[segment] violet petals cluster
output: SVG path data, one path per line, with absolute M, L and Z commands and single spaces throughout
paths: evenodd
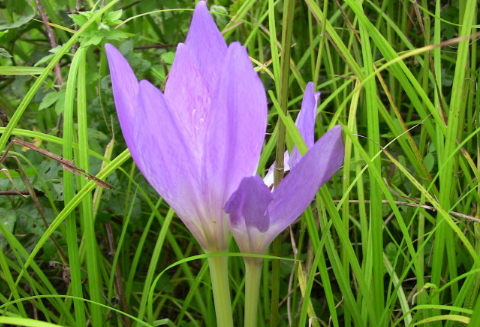
M 226 211 L 230 214 L 231 230 L 241 251 L 245 253 L 263 254 L 275 237 L 288 227 L 298 218 L 311 202 L 320 187 L 331 178 L 334 173 L 339 169 L 343 162 L 344 151 L 341 135 L 341 126 L 335 126 L 310 148 L 306 155 L 300 159 L 298 163 L 291 167 L 290 172 L 272 192 L 260 176 L 255 176 L 244 178 L 239 187 L 226 204 Z
M 340 125 L 331 129 L 315 145 L 313 140 L 318 94 L 313 94 L 313 83 L 309 85 L 296 123 L 310 150 L 302 158 L 296 149 L 287 157 L 291 171 L 272 193 L 261 178 L 253 174 L 257 168 L 265 136 L 268 110 L 265 90 L 243 46 L 236 42 L 227 45 L 209 13 L 205 1 L 200 1 L 196 7 L 185 44 L 178 44 L 175 60 L 169 74 L 164 93 L 146 80 L 138 81 L 128 62 L 116 48 L 109 44 L 105 45 L 111 74 L 113 92 L 122 132 L 134 160 L 146 179 L 174 210 L 207 252 L 222 252 L 227 250 L 230 229 L 243 252 L 263 253 L 274 237 L 297 219 L 310 203 L 317 191 L 341 166 L 344 154 Z

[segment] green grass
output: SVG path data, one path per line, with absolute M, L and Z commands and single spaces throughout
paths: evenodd
M 306 83 L 313 80 L 322 93 L 317 120 L 317 138 L 333 125 L 343 124 L 346 153 L 344 167 L 318 193 L 316 199 L 299 220 L 276 240 L 269 254 L 265 259 L 258 309 L 260 326 L 447 326 L 480 325 L 480 189 L 480 119 L 478 31 L 476 0 L 433 1 L 355 0 L 338 1 L 212 0 L 208 4 L 222 6 L 215 17 L 228 42 L 239 41 L 246 45 L 268 92 L 270 112 L 268 134 L 258 169 L 261 173 L 294 144 L 305 151 L 305 146 L 294 124 Z M 103 44 L 110 41 L 122 50 L 140 78 L 147 78 L 162 89 L 178 42 L 184 42 L 193 9 L 192 1 L 82 1 L 80 9 L 89 12 L 77 27 L 67 15 L 77 6 L 74 0 L 41 1 L 59 47 L 53 51 L 43 23 L 32 20 L 29 1 L 7 2 L 0 12 L 0 21 L 24 23 L 0 32 L 0 120 L 0 150 L 4 152 L 12 138 L 20 138 L 72 162 L 80 168 L 115 186 L 115 190 L 101 188 L 95 181 L 76 175 L 51 158 L 15 145 L 0 168 L 0 191 L 27 191 L 30 183 L 37 196 L 0 195 L 0 325 L 37 326 L 215 326 L 215 315 L 207 259 L 192 236 L 141 175 L 132 160 L 121 135 L 113 101 Z M 243 325 L 245 268 L 232 240 L 229 261 L 235 325 Z M 36 198 L 46 216 L 47 228 L 35 203 Z M 59 85 L 54 69 L 58 63 L 63 83 Z

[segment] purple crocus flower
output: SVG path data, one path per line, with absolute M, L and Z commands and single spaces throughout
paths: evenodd
M 105 45 L 111 74 L 114 98 L 123 134 L 132 156 L 141 171 L 148 181 L 175 211 L 204 249 L 208 252 L 222 252 L 227 250 L 229 229 L 228 217 L 224 210 L 225 204 L 245 176 L 251 176 L 256 169 L 265 135 L 267 115 L 267 102 L 264 88 L 249 59 L 246 49 L 237 42 L 227 45 L 209 13 L 205 1 L 200 1 L 196 7 L 185 44 L 180 43 L 163 93 L 146 80 L 138 82 L 129 64 L 116 48 L 109 44 Z
M 306 87 L 303 98 L 300 111 L 297 117 L 295 124 L 299 131 L 308 149 L 314 145 L 314 134 L 318 103 L 320 96 L 320 92 L 314 92 L 314 82 L 309 82 Z M 301 158 L 301 154 L 296 146 L 294 146 L 290 155 L 286 150 L 284 154 L 284 172 L 290 171 L 290 169 L 298 163 Z M 272 187 L 274 183 L 274 174 L 275 162 L 269 169 L 263 180 L 267 186 Z
M 273 239 L 297 219 L 311 202 L 320 186 L 327 182 L 343 163 L 344 153 L 344 147 L 342 139 L 341 126 L 335 126 L 310 148 L 308 152 L 291 168 L 290 172 L 272 192 L 259 175 L 244 178 L 239 187 L 226 204 L 225 211 L 230 214 L 231 230 L 242 253 L 264 254 Z

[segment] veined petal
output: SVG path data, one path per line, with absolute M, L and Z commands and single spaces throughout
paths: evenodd
M 230 221 L 232 226 L 235 227 L 255 228 L 264 233 L 269 228 L 269 218 L 267 212 L 268 205 L 272 199 L 272 194 L 261 178 L 258 175 L 244 178 L 240 184 L 238 189 L 232 194 L 225 207 L 225 211 L 230 214 Z
M 205 237 L 200 217 L 202 217 L 199 181 L 199 173 L 197 165 L 192 165 L 193 157 L 182 134 L 179 129 L 174 118 L 162 93 L 149 82 L 144 80 L 140 82 L 137 102 L 137 106 L 135 134 L 131 135 L 131 139 L 127 140 L 129 147 L 136 150 L 131 154 L 139 168 L 148 181 L 175 211 L 201 244 L 205 241 Z
M 312 147 L 314 143 L 315 124 L 319 97 L 320 95 L 318 92 L 314 93 L 314 82 L 309 82 L 306 87 L 303 98 L 302 102 L 301 109 L 297 117 L 295 124 L 299 131 L 308 148 Z M 301 159 L 301 155 L 297 147 L 295 146 L 292 151 L 289 164 L 291 168 L 296 165 Z
M 197 66 L 196 61 L 188 47 L 183 44 L 178 44 L 174 62 L 169 74 L 165 90 L 165 96 L 180 128 L 186 139 L 189 140 L 190 148 L 199 162 L 201 159 L 205 137 L 205 131 L 206 119 L 210 105 L 210 98 L 203 78 Z
M 229 214 L 232 232 L 242 252 L 263 254 L 269 243 L 263 242 L 263 233 L 268 230 L 270 223 L 267 209 L 272 199 L 272 194 L 261 178 L 258 175 L 244 178 L 236 191 L 232 194 L 225 207 L 225 211 Z
M 123 135 L 133 158 L 140 170 L 149 182 L 157 191 L 172 207 L 201 244 L 205 246 L 205 232 L 199 218 L 201 214 L 200 203 L 198 195 L 199 189 L 199 166 L 191 164 L 194 160 L 175 121 L 162 93 L 147 81 L 138 82 L 129 64 L 116 48 L 106 43 L 105 48 L 107 53 L 115 102 Z
M 105 46 L 110 71 L 114 100 L 123 134 L 128 146 L 130 147 L 128 140 L 132 140 L 135 133 L 135 125 L 136 112 L 137 110 L 135 106 L 138 90 L 138 81 L 128 62 L 118 50 L 112 45 L 107 43 Z M 132 157 L 135 149 L 131 148 Z
M 269 206 L 270 220 L 271 226 L 268 233 L 274 237 L 295 221 L 308 206 L 311 202 L 320 187 L 331 178 L 334 173 L 340 168 L 343 163 L 344 153 L 344 147 L 342 139 L 342 127 L 338 125 L 329 130 L 305 155 L 278 186 L 273 195 L 273 200 Z
M 221 213 L 225 203 L 244 177 L 252 176 L 258 164 L 261 149 L 265 135 L 267 115 L 267 102 L 264 88 L 250 61 L 245 48 L 238 43 L 232 43 L 229 47 L 216 93 L 212 100 L 206 135 L 206 143 L 203 167 L 203 183 L 206 200 L 210 208 L 217 208 Z
M 209 12 L 205 1 L 199 1 L 196 6 L 186 41 L 187 47 L 191 50 L 194 57 L 197 60 L 198 66 L 204 78 L 209 93 L 213 95 L 220 75 L 222 64 L 226 54 L 227 48 L 226 42 L 218 29 Z

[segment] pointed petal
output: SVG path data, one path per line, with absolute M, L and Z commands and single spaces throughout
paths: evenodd
M 165 90 L 165 97 L 168 101 L 170 107 L 177 121 L 181 127 L 180 131 L 184 134 L 185 138 L 196 146 L 190 146 L 199 161 L 203 153 L 203 148 L 205 133 L 205 121 L 210 105 L 210 97 L 207 91 L 204 80 L 197 66 L 196 61 L 191 52 L 184 44 L 178 44 L 174 62 L 168 78 Z
M 252 176 L 258 164 L 261 149 L 265 135 L 267 115 L 267 102 L 264 88 L 250 61 L 245 48 L 236 43 L 232 43 L 228 50 L 222 73 L 216 94 L 212 101 L 206 136 L 206 144 L 203 168 L 204 175 L 203 180 L 204 192 L 210 207 L 218 207 L 223 211 L 223 205 L 237 188 L 243 177 Z M 219 205 L 214 205 L 216 201 Z
M 296 125 L 306 144 L 308 148 L 312 147 L 314 143 L 314 135 L 315 129 L 316 113 L 318 102 L 318 97 L 314 92 L 314 83 L 310 81 L 307 85 L 305 90 L 301 108 L 296 120 Z
M 269 232 L 273 235 L 277 235 L 296 220 L 309 205 L 320 187 L 331 178 L 332 175 L 340 168 L 343 163 L 344 153 L 344 147 L 342 139 L 342 127 L 338 125 L 329 130 L 306 154 L 279 185 L 273 194 L 273 200 L 269 208 L 271 226 Z
M 191 50 L 193 55 L 196 59 L 204 79 L 207 83 L 207 88 L 211 95 L 216 87 L 223 61 L 226 55 L 227 47 L 226 43 L 223 37 L 212 18 L 204 1 L 199 1 L 196 6 L 186 41 L 187 47 Z
M 124 137 L 126 140 L 131 139 L 134 132 L 135 126 L 132 122 L 135 118 L 136 110 L 135 106 L 138 90 L 138 81 L 134 73 L 126 59 L 123 56 L 113 45 L 107 43 L 105 46 L 110 72 L 113 92 L 115 104 Z M 131 149 L 132 155 L 134 150 L 136 149 Z
M 306 87 L 303 98 L 302 103 L 301 109 L 298 115 L 295 123 L 298 129 L 308 148 L 312 147 L 314 143 L 315 124 L 316 118 L 316 112 L 318 104 L 319 93 L 314 93 L 314 82 L 309 82 Z M 290 157 L 290 167 L 294 166 L 298 163 L 301 158 L 301 155 L 296 146 L 295 146 Z

